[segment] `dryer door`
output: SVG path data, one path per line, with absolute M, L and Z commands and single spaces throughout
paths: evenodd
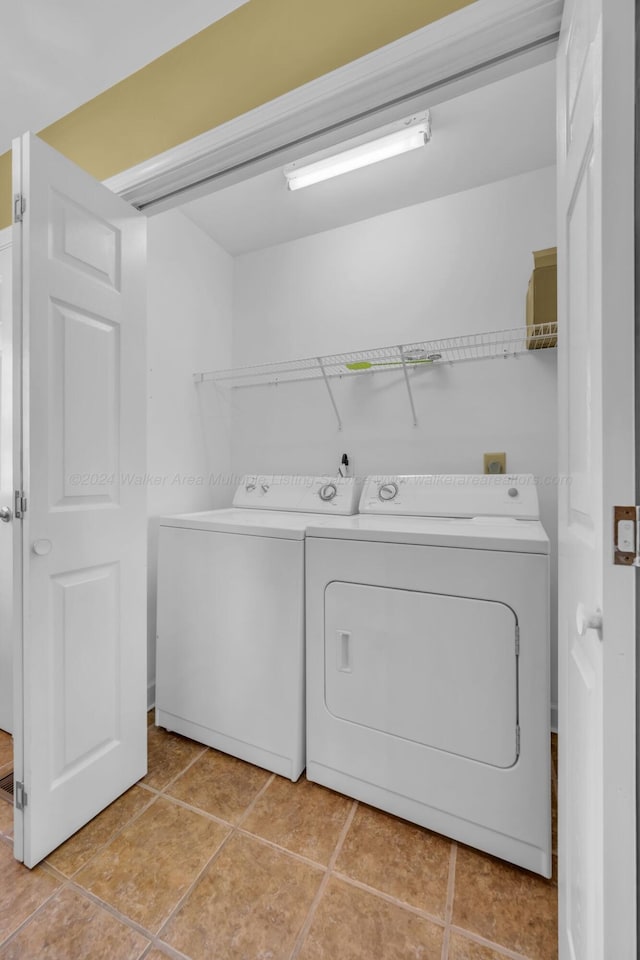
M 325 700 L 328 711 L 338 718 L 496 767 L 508 768 L 517 761 L 518 686 L 517 621 L 513 609 L 500 602 L 333 581 L 325 591 Z

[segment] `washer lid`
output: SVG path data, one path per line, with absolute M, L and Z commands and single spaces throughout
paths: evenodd
M 267 510 L 232 508 L 223 509 L 164 517 L 160 519 L 160 526 L 224 533 L 298 540 L 303 540 L 309 523 L 323 519 L 321 515 L 315 516 L 308 514 Z
M 478 517 L 470 518 L 447 518 L 392 516 L 377 516 L 361 514 L 355 517 L 335 518 L 321 517 L 313 520 L 307 529 L 307 537 L 316 538 L 440 546 L 471 549 L 543 554 L 549 554 L 549 540 L 541 523 L 536 520 L 521 520 L 514 518 Z

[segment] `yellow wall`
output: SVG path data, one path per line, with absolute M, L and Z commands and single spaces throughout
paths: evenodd
M 39 133 L 42 138 L 100 180 L 126 169 L 387 44 L 473 2 L 469 0 L 252 0 Z M 0 157 L 0 229 L 11 222 L 10 153 Z

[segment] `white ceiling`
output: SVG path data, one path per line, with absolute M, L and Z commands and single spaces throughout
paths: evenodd
M 89 0 L 0 0 L 0 154 L 9 149 L 12 138 L 28 130 L 37 132 L 78 107 L 249 0 Z
M 424 148 L 295 192 L 288 191 L 281 167 L 182 206 L 182 211 L 231 254 L 236 255 L 319 232 L 550 165 L 555 164 L 555 66 L 551 61 L 432 108 L 432 141 Z

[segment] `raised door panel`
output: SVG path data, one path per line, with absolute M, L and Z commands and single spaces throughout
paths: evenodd
M 119 674 L 120 595 L 118 564 L 52 577 L 54 627 L 52 635 L 51 659 L 53 724 L 52 728 L 53 790 L 58 787 L 75 772 L 80 765 L 91 763 L 98 755 L 116 747 L 121 736 Z
M 51 217 L 50 244 L 51 259 L 67 265 L 72 269 L 119 291 L 121 276 L 121 232 L 117 226 L 99 217 L 96 213 L 54 189 L 50 190 L 50 213 Z
M 97 316 L 54 300 L 51 304 L 51 333 L 49 459 L 51 508 L 84 509 L 101 504 L 117 503 L 119 497 L 120 365 L 120 325 L 110 319 Z

